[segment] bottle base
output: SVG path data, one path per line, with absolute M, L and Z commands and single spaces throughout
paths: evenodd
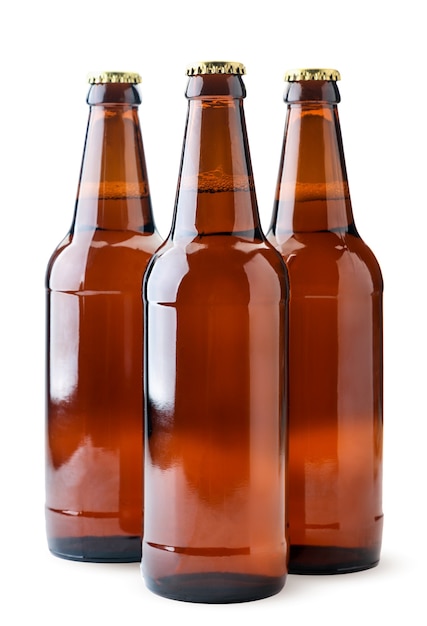
M 58 557 L 69 560 L 88 562 L 108 563 L 139 562 L 141 559 L 141 537 L 137 536 L 112 536 L 108 537 L 87 536 L 83 537 L 49 537 L 48 544 L 51 553 Z
M 350 573 L 354 572 L 361 571 L 375 567 L 379 562 L 379 550 L 368 548 L 348 548 L 321 546 L 291 545 L 290 548 L 288 570 L 290 574 L 303 574 L 326 575 Z
M 156 594 L 166 598 L 185 602 L 215 604 L 241 603 L 258 600 L 272 596 L 280 592 L 285 583 L 285 577 L 274 577 L 216 572 L 208 573 L 184 574 L 165 577 L 156 580 L 144 575 L 145 583 L 148 589 Z

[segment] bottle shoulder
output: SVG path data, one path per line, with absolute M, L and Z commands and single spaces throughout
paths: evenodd
M 51 289 L 65 291 L 75 291 L 85 289 L 97 290 L 110 289 L 134 289 L 142 280 L 142 275 L 150 258 L 162 243 L 161 237 L 157 232 L 151 233 L 139 233 L 127 231 L 89 231 L 74 238 L 70 232 L 56 248 L 49 261 L 46 273 L 46 286 Z
M 269 235 L 270 241 L 282 255 L 288 270 L 291 286 L 294 290 L 300 288 L 319 292 L 331 290 L 334 294 L 340 291 L 352 291 L 383 292 L 383 279 L 379 264 L 373 252 L 359 235 L 346 232 L 338 232 L 325 231 L 310 233 L 295 233 L 278 243 L 273 236 Z
M 194 298 L 227 301 L 251 299 L 287 299 L 287 271 L 281 255 L 266 241 L 249 241 L 239 237 L 217 235 L 197 238 L 191 241 L 177 244 L 167 240 L 152 258 L 145 276 L 144 295 L 148 301 L 159 302 L 176 302 Z

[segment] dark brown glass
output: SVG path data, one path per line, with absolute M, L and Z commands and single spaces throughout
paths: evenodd
M 336 83 L 331 81 L 302 81 L 288 84 L 285 97 L 288 106 L 284 142 L 272 222 L 268 237 L 282 254 L 288 269 L 290 285 L 289 348 L 289 425 L 288 514 L 290 553 L 289 572 L 328 574 L 361 570 L 377 565 L 380 556 L 383 519 L 382 506 L 382 442 L 383 426 L 382 403 L 382 295 L 383 285 L 380 269 L 374 255 L 360 237 L 354 223 L 344 158 L 337 106 L 340 99 Z
M 135 85 L 111 83 L 91 86 L 88 96 L 90 110 L 74 219 L 70 232 L 52 255 L 47 270 L 47 390 L 46 511 L 48 546 L 55 555 L 73 560 L 94 561 L 139 561 L 141 557 L 143 487 L 142 348 L 143 334 L 141 288 L 143 273 L 149 259 L 161 242 L 154 224 L 138 112 L 140 97 Z
M 146 387 L 145 518 L 142 569 L 147 587 L 161 596 L 192 602 L 223 603 L 253 600 L 277 593 L 285 585 L 286 551 L 284 525 L 285 399 L 284 391 L 286 306 L 288 294 L 287 279 L 283 261 L 261 232 L 243 112 L 244 84 L 237 75 L 199 75 L 189 78 L 186 96 L 190 100 L 173 224 L 168 239 L 150 263 L 144 281 L 146 332 Z

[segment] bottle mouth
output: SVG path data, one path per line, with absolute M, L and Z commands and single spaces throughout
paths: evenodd
M 137 83 L 124 82 L 94 82 L 90 84 L 87 98 L 87 102 L 90 106 L 94 105 L 115 106 L 124 105 L 133 107 L 141 105 L 141 96 L 139 92 L 139 87 Z
M 215 74 L 199 74 L 189 75 L 187 87 L 185 94 L 187 99 L 194 99 L 217 100 L 219 104 L 222 101 L 230 99 L 241 99 L 246 97 L 246 91 L 242 76 L 240 74 L 224 73 L 222 74 L 219 73 Z
M 318 79 L 314 80 L 308 80 L 288 81 L 286 84 L 284 98 L 285 102 L 289 104 L 302 105 L 316 107 L 314 106 L 333 105 L 338 104 L 341 100 L 337 82 L 333 80 L 323 80 Z

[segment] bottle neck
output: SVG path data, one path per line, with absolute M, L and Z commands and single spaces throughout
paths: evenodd
M 186 95 L 189 100 L 187 119 L 172 229 L 170 237 L 175 240 L 181 238 L 192 239 L 196 236 L 220 234 L 227 234 L 249 238 L 261 238 L 260 225 L 244 116 L 243 101 L 245 90 L 240 76 L 232 75 L 196 75 L 189 79 Z
M 284 99 L 288 104 L 284 139 L 271 229 L 278 240 L 287 238 L 293 233 L 328 231 L 342 232 L 355 231 L 340 128 L 337 105 L 341 99 L 335 82 L 323 81 L 303 81 L 296 83 L 289 83 Z
M 79 232 L 98 229 L 103 230 L 151 232 L 155 230 L 141 133 L 138 115 L 139 93 L 134 85 L 124 84 L 94 85 L 90 88 L 87 101 L 90 106 L 89 116 L 77 196 L 73 227 L 74 235 Z

